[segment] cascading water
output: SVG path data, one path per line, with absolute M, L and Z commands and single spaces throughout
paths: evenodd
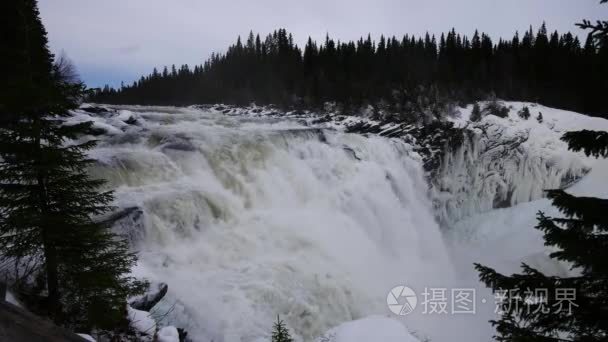
M 268 335 L 277 314 L 281 315 L 298 339 L 311 340 L 337 324 L 372 314 L 390 314 L 386 305 L 386 295 L 393 286 L 403 284 L 418 289 L 451 281 L 452 271 L 428 195 L 428 186 L 416 154 L 402 141 L 307 128 L 295 122 L 255 118 L 235 118 L 203 110 L 142 108 L 122 112 L 121 116 L 131 115 L 136 124 L 129 125 L 118 119 L 109 119 L 103 124 L 110 137 L 101 140 L 93 155 L 99 162 L 91 173 L 109 180 L 109 186 L 115 190 L 118 207 L 138 207 L 141 213 L 140 232 L 130 232 L 141 258 L 135 275 L 169 284 L 169 293 L 156 310 L 158 315 L 169 312 L 163 322 L 186 328 L 195 341 L 251 341 Z M 421 317 L 411 316 L 406 322 L 411 331 L 432 336 Z

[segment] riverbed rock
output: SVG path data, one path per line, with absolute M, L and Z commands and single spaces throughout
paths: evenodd
M 138 296 L 134 297 L 129 301 L 129 305 L 133 308 L 137 310 L 146 311 L 150 311 L 166 294 L 168 290 L 168 285 L 165 283 L 151 283 L 149 288 L 147 292 L 143 295 Z

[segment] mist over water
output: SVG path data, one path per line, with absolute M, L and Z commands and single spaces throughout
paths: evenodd
M 420 292 L 427 286 L 449 287 L 457 279 L 428 198 L 428 185 L 418 157 L 403 141 L 356 135 L 305 127 L 296 122 L 228 116 L 194 109 L 140 108 L 121 112 L 137 119 L 137 125 L 122 128 L 125 132 L 100 142 L 93 155 L 99 162 L 92 172 L 109 180 L 109 186 L 116 190 L 116 202 L 119 207 L 138 207 L 143 210 L 143 224 L 134 245 L 141 256 L 135 275 L 168 283 L 169 294 L 154 311 L 160 316 L 168 312 L 162 323 L 185 327 L 195 341 L 251 341 L 267 336 L 277 315 L 281 316 L 298 339 L 312 340 L 340 323 L 374 314 L 392 315 L 385 304 L 388 291 L 396 285 L 406 285 Z M 458 328 L 421 315 L 412 315 L 402 319 L 408 328 L 422 337 L 436 337 L 437 342 L 458 333 Z

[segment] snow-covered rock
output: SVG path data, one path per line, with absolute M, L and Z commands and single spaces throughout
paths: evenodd
M 128 305 L 128 318 L 130 322 L 131 327 L 137 332 L 140 337 L 141 341 L 152 341 L 154 335 L 156 331 L 156 322 L 151 316 L 149 312 L 134 309 Z
M 122 133 L 121 129 L 112 124 L 113 122 L 104 117 L 97 114 L 81 110 L 77 110 L 72 112 L 72 116 L 66 119 L 67 124 L 76 124 L 84 122 L 92 122 L 92 133 L 96 135 L 114 135 Z
M 406 327 L 396 320 L 379 316 L 371 316 L 362 319 L 344 323 L 332 329 L 316 340 L 318 342 L 368 342 L 372 341 L 393 342 L 421 342 L 410 334 Z
M 131 111 L 127 110 L 119 110 L 118 112 L 118 116 L 115 118 L 117 119 L 124 122 L 128 124 L 132 124 L 136 123 L 137 119 L 137 117 L 135 113 Z

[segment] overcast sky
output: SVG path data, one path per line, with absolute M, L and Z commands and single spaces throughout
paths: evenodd
M 262 36 L 275 29 L 283 27 L 294 34 L 297 43 L 302 46 L 309 35 L 321 42 L 327 32 L 335 39 L 350 40 L 371 33 L 374 38 L 381 34 L 402 36 L 406 33 L 420 35 L 428 31 L 437 35 L 454 27 L 460 33 L 471 35 L 476 28 L 488 33 L 494 38 L 503 37 L 511 38 L 516 30 L 525 31 L 532 24 L 536 29 L 544 20 L 550 30 L 566 31 L 570 30 L 584 38 L 584 33 L 573 25 L 584 18 L 596 20 L 608 18 L 608 5 L 600 5 L 598 0 L 323 0 L 85 0 L 39 0 L 42 19 L 47 29 L 52 50 L 57 53 L 63 50 L 75 63 L 84 81 L 91 87 L 107 84 L 118 85 L 121 81 L 130 82 L 151 71 L 153 67 L 175 64 L 199 64 L 213 52 L 221 52 L 240 35 L 246 37 L 249 31 L 260 32 Z

